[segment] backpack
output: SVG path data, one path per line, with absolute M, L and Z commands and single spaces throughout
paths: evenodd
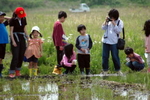
M 122 50 L 124 50 L 125 44 L 125 37 L 124 26 L 122 30 L 123 36 L 123 38 L 119 38 L 118 37 L 117 49 Z M 117 26 L 119 25 L 120 21 L 119 19 Z M 119 35 L 117 36 L 119 37 Z

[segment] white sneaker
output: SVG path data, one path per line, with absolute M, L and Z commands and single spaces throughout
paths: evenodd
M 118 76 L 119 75 L 123 75 L 123 73 L 121 71 L 117 71 Z
M 108 71 L 103 71 L 99 74 L 107 75 L 108 73 Z

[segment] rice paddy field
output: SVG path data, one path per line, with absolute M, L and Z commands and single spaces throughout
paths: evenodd
M 27 24 L 28 22 L 27 28 L 28 34 L 30 34 L 31 28 L 36 25 L 40 27 L 44 42 L 43 47 L 43 56 L 39 60 L 39 71 L 38 75 L 42 77 L 28 79 L 20 78 L 15 79 L 11 80 L 9 78 L 5 78 L 8 76 L 8 72 L 11 59 L 10 44 L 7 45 L 7 53 L 5 58 L 3 62 L 5 67 L 3 74 L 4 78 L 1 79 L 0 80 L 0 100 L 122 100 L 120 99 L 127 100 L 149 100 L 150 80 L 150 74 L 146 72 L 147 68 L 146 59 L 144 55 L 145 51 L 144 41 L 145 37 L 143 30 L 144 22 L 150 18 L 149 7 L 127 7 L 117 8 L 120 13 L 120 18 L 123 20 L 124 24 L 126 39 L 126 46 L 133 47 L 134 51 L 142 56 L 145 61 L 145 65 L 146 65 L 145 69 L 140 72 L 133 72 L 125 66 L 126 59 L 125 61 L 126 56 L 122 50 L 119 51 L 119 53 L 121 64 L 121 69 L 125 76 L 113 76 L 101 77 L 97 76 L 93 77 L 80 76 L 79 68 L 77 67 L 73 75 L 61 76 L 56 76 L 52 74 L 53 69 L 56 64 L 56 53 L 51 36 L 52 36 L 53 26 L 54 23 L 57 19 L 57 15 L 60 10 L 66 11 L 68 16 L 66 20 L 63 24 L 64 30 L 68 38 L 68 42 L 75 44 L 76 36 L 80 35 L 77 31 L 77 27 L 79 24 L 83 24 L 87 27 L 87 32 L 91 37 L 93 41 L 93 47 L 91 50 L 91 74 L 99 74 L 102 70 L 102 44 L 101 39 L 104 33 L 104 32 L 101 28 L 101 26 L 104 21 L 106 16 L 107 16 L 108 12 L 111 8 L 106 6 L 107 7 L 93 8 L 90 12 L 82 13 L 72 13 L 67 9 L 50 9 L 46 8 L 42 9 L 38 9 L 26 10 L 27 14 Z M 24 62 L 21 72 L 23 76 L 28 76 L 28 63 Z M 109 63 L 109 68 L 111 74 L 115 73 L 113 63 L 110 56 Z M 11 16 L 12 12 L 11 12 L 6 15 Z M 75 46 L 74 48 L 75 52 L 76 50 Z

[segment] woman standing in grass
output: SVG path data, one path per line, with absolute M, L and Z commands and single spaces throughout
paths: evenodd
M 145 32 L 145 37 L 146 35 L 145 42 L 145 51 L 148 55 L 147 59 L 147 63 L 149 68 L 148 67 L 148 72 L 150 72 L 150 20 L 147 20 L 144 25 L 144 29 L 143 29 Z
M 29 65 L 29 75 L 31 78 L 33 69 L 34 67 L 34 76 L 37 76 L 37 71 L 38 65 L 37 67 L 38 57 L 39 59 L 42 55 L 42 45 L 43 41 L 39 38 L 39 36 L 42 37 L 41 32 L 40 34 L 40 30 L 38 26 L 34 26 L 31 31 L 30 38 L 28 41 L 28 46 L 25 53 L 25 57 L 28 59 Z
M 102 40 L 103 44 L 102 59 L 102 64 L 103 72 L 101 73 L 106 74 L 107 74 L 109 69 L 109 58 L 110 52 L 111 52 L 113 63 L 114 63 L 115 71 L 117 71 L 118 74 L 122 74 L 122 72 L 120 70 L 121 68 L 119 54 L 119 50 L 117 48 L 117 44 L 119 36 L 119 35 L 122 31 L 123 25 L 123 21 L 119 18 L 119 14 L 118 10 L 114 9 L 111 9 L 108 14 L 108 16 L 105 20 L 105 21 L 102 25 L 102 29 L 105 30 L 104 36 L 103 36 Z
M 26 40 L 27 36 L 26 27 L 27 24 L 26 19 L 26 14 L 24 10 L 25 9 L 21 7 L 17 7 L 14 12 L 9 24 L 10 26 L 10 33 L 11 41 L 10 45 L 11 43 L 12 58 L 10 66 L 9 77 L 14 78 L 15 76 L 19 76 L 21 75 L 20 72 L 23 60 L 26 47 Z

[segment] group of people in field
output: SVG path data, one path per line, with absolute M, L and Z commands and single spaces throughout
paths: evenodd
M 42 46 L 43 42 L 41 38 L 39 38 L 43 36 L 42 35 L 38 26 L 33 26 L 29 35 L 27 34 L 26 27 L 27 23 L 26 18 L 26 13 L 23 7 L 17 7 L 14 11 L 12 17 L 6 17 L 6 15 L 4 12 L 0 12 L 0 77 L 2 77 L 2 71 L 4 67 L 2 61 L 4 59 L 5 55 L 6 48 L 6 44 L 9 43 L 8 34 L 6 27 L 8 24 L 10 27 L 10 42 L 12 55 L 12 59 L 10 64 L 9 75 L 10 78 L 13 78 L 17 76 L 21 76 L 20 72 L 22 64 L 25 59 L 29 62 L 29 75 L 30 77 L 35 76 L 37 76 L 38 62 L 38 57 L 39 59 L 42 55 Z M 54 68 L 53 72 L 51 73 L 58 74 L 62 74 L 61 72 L 61 68 L 65 68 L 66 70 L 62 73 L 65 74 L 71 73 L 75 70 L 77 62 L 80 69 L 80 72 L 83 76 L 84 74 L 89 75 L 90 73 L 90 51 L 92 47 L 93 44 L 92 39 L 89 34 L 86 33 L 86 26 L 82 24 L 78 25 L 77 28 L 78 33 L 79 31 L 79 35 L 76 39 L 75 46 L 77 48 L 77 52 L 74 51 L 74 45 L 67 42 L 65 33 L 63 29 L 62 24 L 65 20 L 67 17 L 67 13 L 64 11 L 60 11 L 58 14 L 58 19 L 54 24 L 52 36 L 55 48 L 56 48 L 57 56 L 57 64 Z M 117 48 L 117 43 L 119 38 L 119 34 L 122 32 L 123 26 L 124 28 L 123 22 L 119 17 L 119 11 L 116 9 L 111 9 L 108 13 L 108 18 L 107 16 L 102 26 L 102 30 L 106 31 L 104 32 L 102 39 L 103 45 L 102 43 L 103 48 L 102 53 L 102 70 L 103 68 L 102 74 L 108 74 L 109 66 L 109 61 L 110 51 L 111 53 L 112 59 L 116 73 L 122 75 L 119 55 L 119 51 Z M 135 71 L 139 71 L 143 69 L 145 65 L 144 66 L 144 61 L 140 55 L 136 53 L 135 53 L 133 49 L 129 47 L 128 47 L 124 49 L 124 51 L 127 56 L 127 61 L 126 65 L 132 70 Z M 144 25 L 145 37 L 145 52 L 148 54 L 147 59 L 147 63 L 150 68 L 150 20 L 147 20 Z M 150 69 L 147 70 L 150 72 Z M 28 44 L 25 43 L 27 42 Z

